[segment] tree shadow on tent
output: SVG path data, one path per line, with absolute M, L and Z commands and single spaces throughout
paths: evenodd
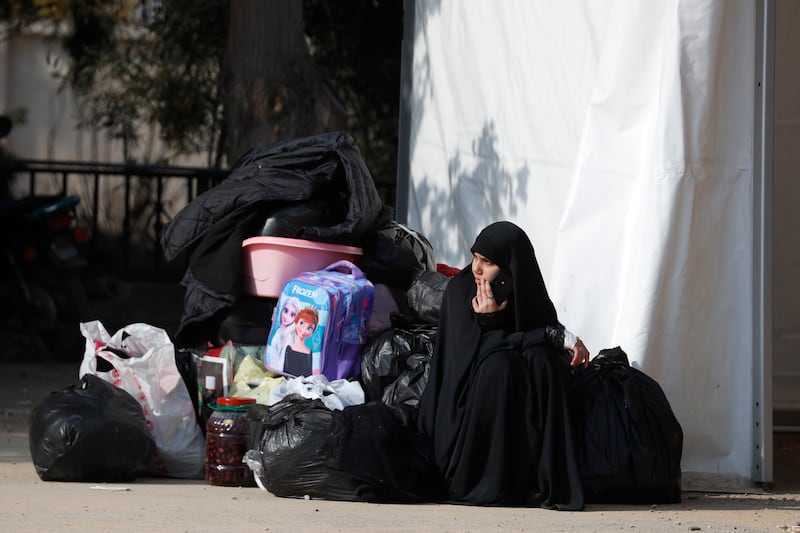
M 443 189 L 428 176 L 418 180 L 412 192 L 421 218 L 429 221 L 431 226 L 427 233 L 434 243 L 437 261 L 455 263 L 450 266 L 462 266 L 468 259 L 468 251 L 477 233 L 491 222 L 515 217 L 518 213 L 518 205 L 525 205 L 528 195 L 529 168 L 525 165 L 517 169 L 508 169 L 501 159 L 498 149 L 500 145 L 494 122 L 490 121 L 484 124 L 480 134 L 471 144 L 469 152 L 456 154 L 449 158 L 447 187 Z

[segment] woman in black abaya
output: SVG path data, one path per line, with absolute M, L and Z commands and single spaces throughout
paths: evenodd
M 488 226 L 478 235 L 472 248 L 473 262 L 450 280 L 443 299 L 435 351 L 428 382 L 419 404 L 419 427 L 432 441 L 436 463 L 447 484 L 449 501 L 480 505 L 538 506 L 568 510 L 583 509 L 583 497 L 570 423 L 565 387 L 570 365 L 588 364 L 589 353 L 583 343 L 559 324 L 555 309 L 547 293 L 530 240 L 521 228 L 509 222 L 498 222 Z M 489 282 L 500 270 L 512 276 L 513 293 L 505 302 L 495 302 Z

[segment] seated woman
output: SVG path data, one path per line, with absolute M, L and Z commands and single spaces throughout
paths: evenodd
M 419 404 L 419 427 L 432 441 L 435 462 L 444 478 L 450 501 L 479 505 L 539 506 L 567 510 L 581 510 L 584 504 L 571 427 L 565 388 L 570 365 L 588 364 L 590 354 L 583 343 L 559 324 L 555 309 L 549 297 L 530 241 L 522 229 L 509 222 L 496 222 L 480 232 L 472 248 L 473 262 L 450 280 L 443 299 L 436 345 L 427 385 Z M 511 278 L 512 292 L 506 301 L 496 302 L 489 282 L 501 271 Z

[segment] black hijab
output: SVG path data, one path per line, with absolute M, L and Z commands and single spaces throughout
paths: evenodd
M 433 438 L 437 461 L 449 456 L 453 445 L 448 436 L 457 434 L 464 412 L 464 387 L 468 385 L 471 372 L 483 350 L 489 349 L 482 341 L 482 331 L 470 304 L 477 291 L 470 264 L 449 281 L 443 298 L 436 344 L 428 382 L 419 403 L 419 426 L 422 431 Z M 512 276 L 513 295 L 505 314 L 509 323 L 505 331 L 528 331 L 557 325 L 558 321 L 555 309 L 548 295 L 531 242 L 523 230 L 511 222 L 502 221 L 491 224 L 481 231 L 471 249 L 487 257 Z
M 514 325 L 512 331 L 525 331 L 557 324 L 557 316 L 554 306 L 549 298 L 531 242 L 523 230 L 511 222 L 501 221 L 489 225 L 479 233 L 471 249 L 473 253 L 479 253 L 494 262 L 504 271 L 512 275 L 513 295 L 509 304 L 513 306 Z

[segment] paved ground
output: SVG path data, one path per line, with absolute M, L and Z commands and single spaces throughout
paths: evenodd
M 257 488 L 231 488 L 211 486 L 200 480 L 143 479 L 121 484 L 42 482 L 35 473 L 28 448 L 28 416 L 32 408 L 52 391 L 77 381 L 77 364 L 41 364 L 0 363 L 0 531 L 215 531 L 451 531 L 620 531 L 671 532 L 675 531 L 760 532 L 800 531 L 800 490 L 778 486 L 771 492 L 756 490 L 749 494 L 684 493 L 681 504 L 652 506 L 590 505 L 584 512 L 560 512 L 537 509 L 482 508 L 445 505 L 392 505 L 277 498 Z
M 215 531 L 415 531 L 550 531 L 583 532 L 635 531 L 654 532 L 703 531 L 724 532 L 800 532 L 800 459 L 796 440 L 776 439 L 776 483 L 773 491 L 755 489 L 747 494 L 684 492 L 681 504 L 649 506 L 589 505 L 584 512 L 560 512 L 537 509 L 468 507 L 447 505 L 390 505 L 277 498 L 257 488 L 230 488 L 211 486 L 201 480 L 139 479 L 132 483 L 116 484 L 42 482 L 35 473 L 28 448 L 28 416 L 32 408 L 53 391 L 76 382 L 79 363 L 30 362 L 0 357 L 0 531 Z M 180 308 L 180 295 L 171 288 L 148 292 L 138 288 L 125 288 L 121 298 L 104 304 L 100 312 L 119 325 L 140 321 L 168 329 L 177 320 L 175 308 Z M 155 296 L 160 295 L 166 302 L 142 312 Z

